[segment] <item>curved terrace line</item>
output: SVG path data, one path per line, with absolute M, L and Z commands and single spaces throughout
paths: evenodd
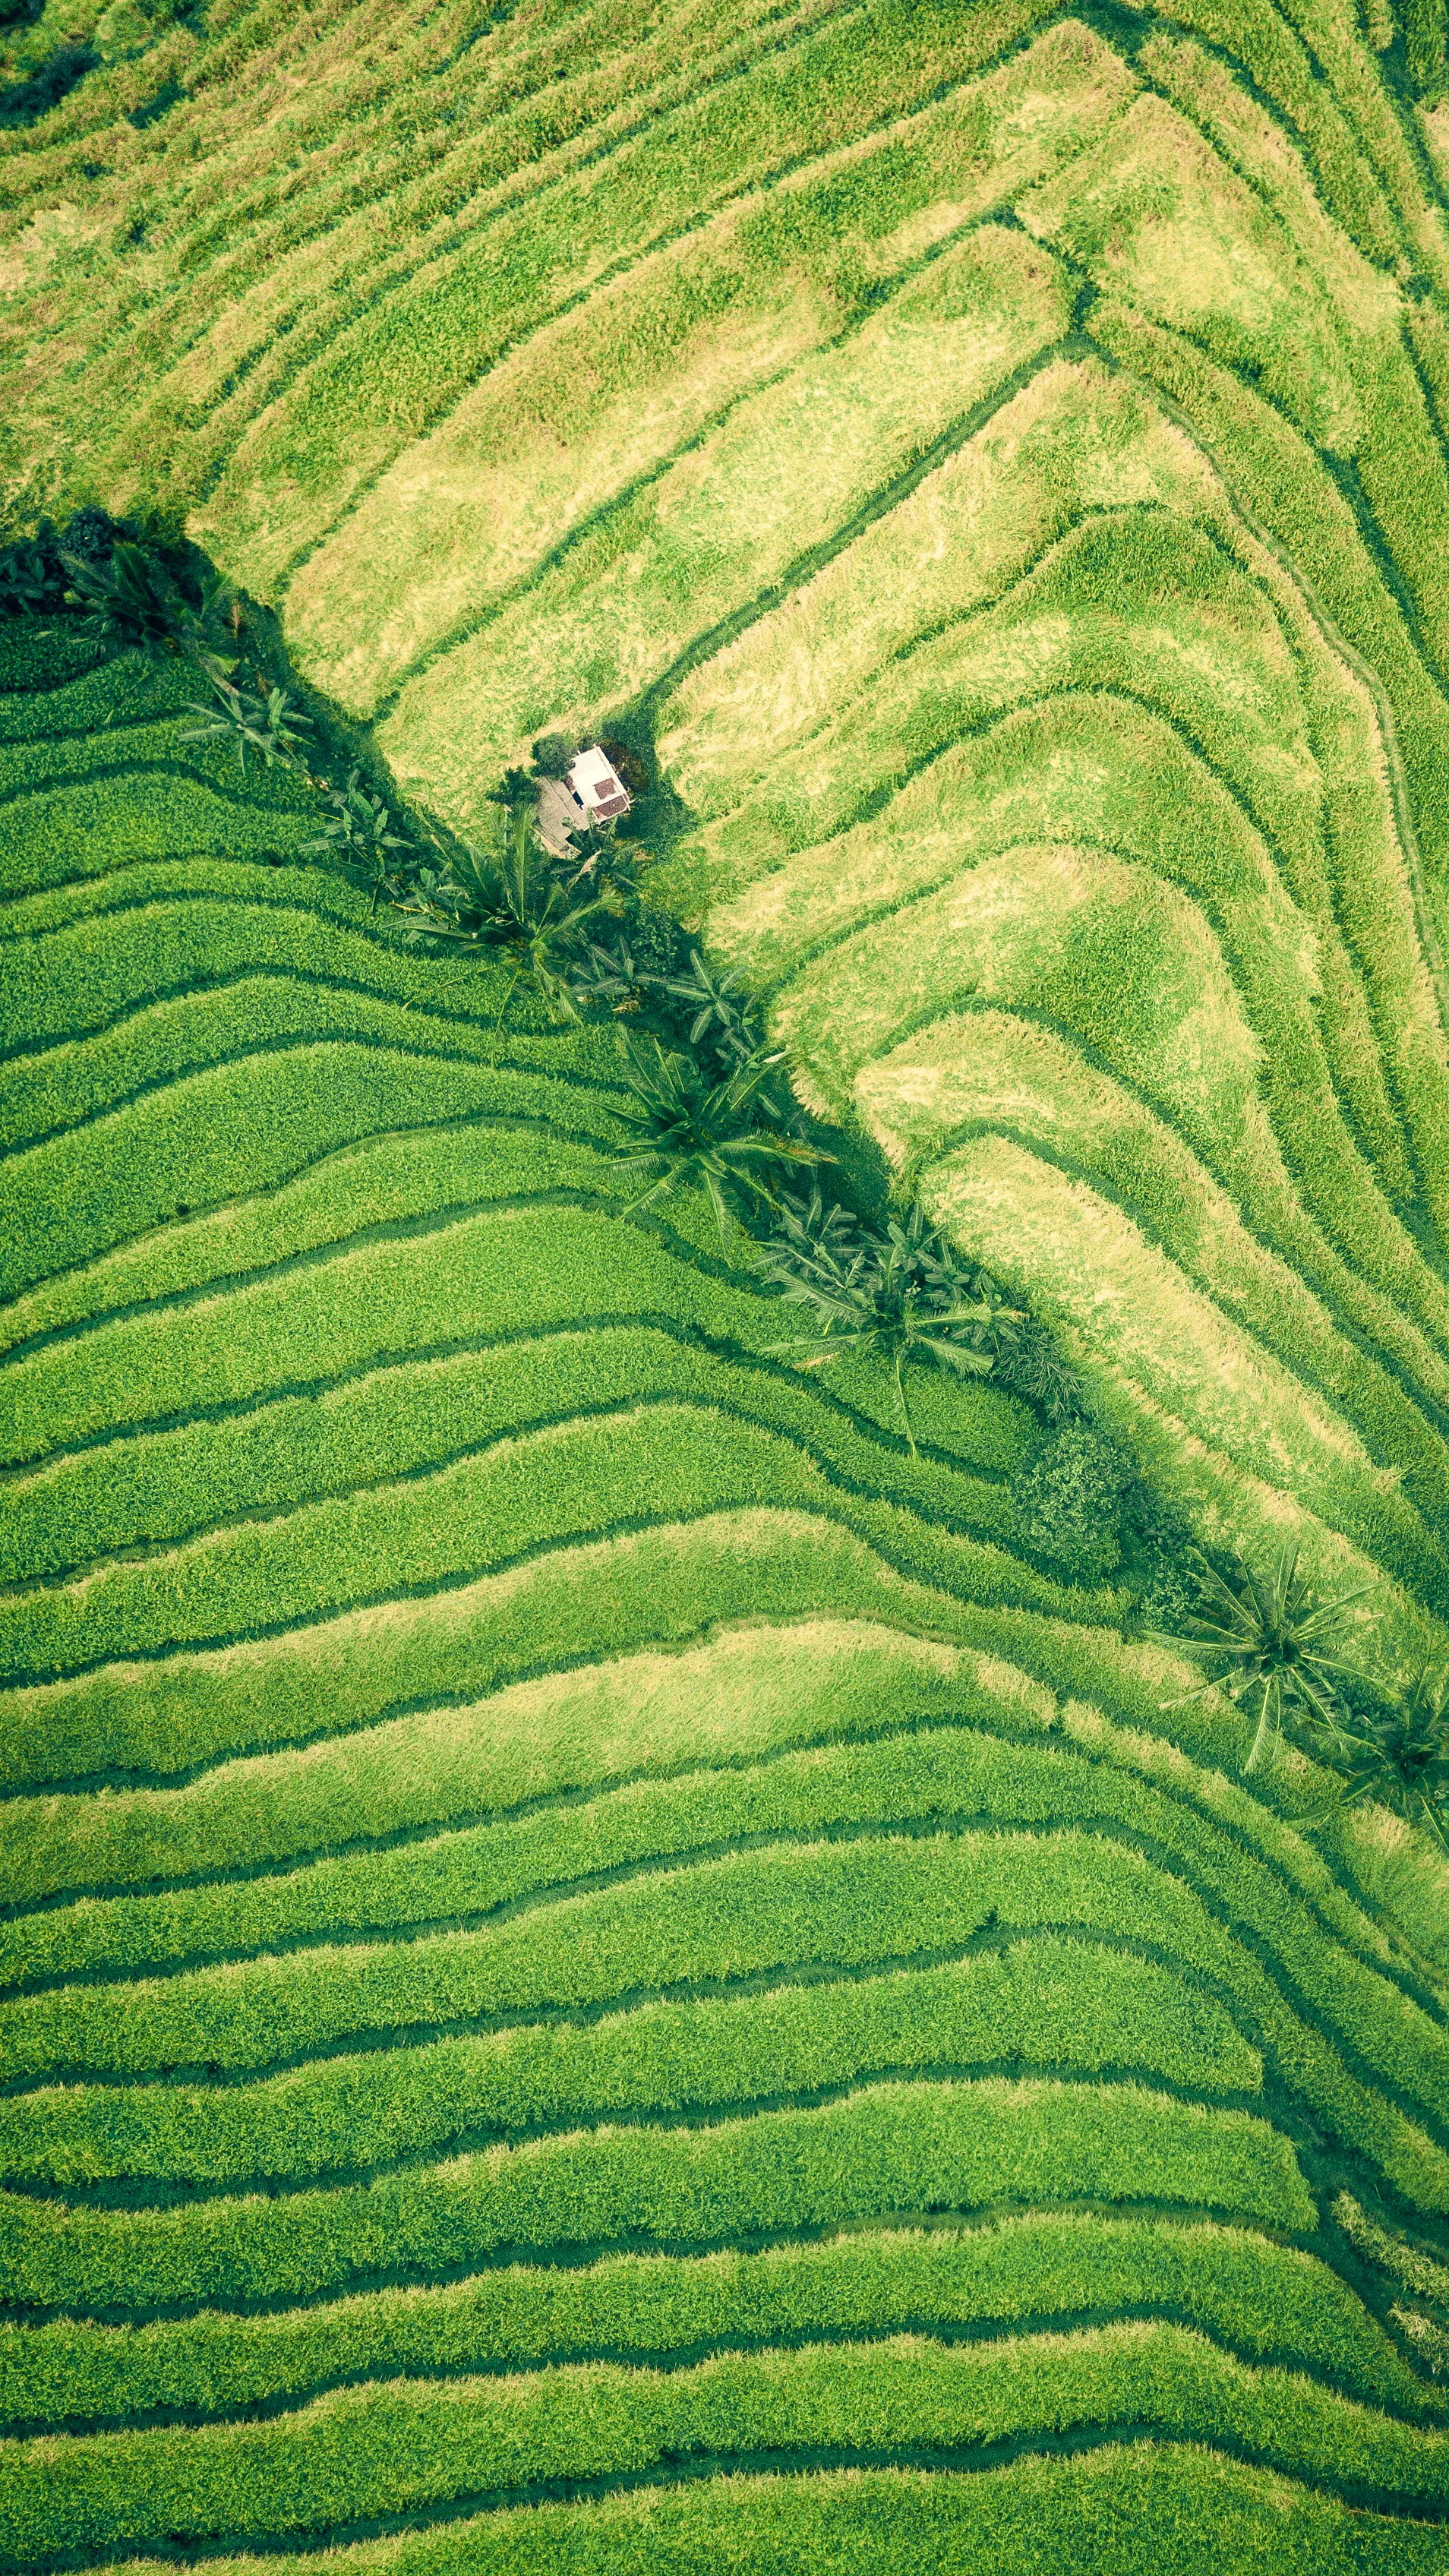
M 676 1764 L 624 1769 L 492 1807 L 446 1809 L 412 1824 L 236 1863 L 161 1875 L 140 1891 L 108 1894 L 99 1882 L 4 1911 L 11 1924 L 99 1906 L 142 1920 L 147 1908 L 173 1896 L 303 1879 L 310 1871 L 428 1852 L 575 1810 L 604 1810 L 630 1791 L 646 1786 L 666 1809 L 675 1793 L 697 1796 L 713 1781 L 768 1772 L 827 1746 L 844 1756 L 950 1735 L 983 1741 L 1001 1761 L 1026 1753 L 1034 1763 L 1064 1763 L 1119 1784 L 1093 1808 L 1073 1806 L 1069 1821 L 1082 1831 L 1110 1824 L 1110 1836 L 1191 1889 L 1214 1919 L 1276 1975 L 1283 1953 L 1260 1920 L 1222 1900 L 1225 1869 L 1210 1866 L 1214 1849 L 1260 1873 L 1326 1947 L 1343 1948 L 1440 2028 L 1449 2027 L 1445 1999 L 1376 1941 L 1353 1891 L 1334 1879 L 1322 1855 L 1261 1809 L 1261 1838 L 1253 1839 L 1254 1813 L 1229 1820 L 1205 1787 L 1140 1774 L 1123 1762 L 1120 1750 L 1052 1732 L 1044 1739 L 1027 1724 L 1013 1734 L 1000 1707 L 991 1721 L 924 1711 L 901 1723 L 833 1739 L 812 1732 L 706 1759 L 685 1752 Z M 541 1877 L 523 1881 L 474 1914 L 350 1914 L 345 1922 L 365 1944 L 510 1919 L 517 1913 L 599 1889 L 688 1855 L 700 1860 L 791 1838 L 790 1827 L 778 1822 L 753 1832 L 640 1849 L 578 1878 Z M 155 1980 L 260 1954 L 225 1945 L 219 1951 L 118 1955 L 112 1977 L 104 1967 L 7 1981 L 14 1992 L 54 1992 L 144 1977 Z M 1041 1832 L 1046 1810 L 1006 1799 L 974 1807 L 881 1810 L 878 1830 L 903 1836 L 926 1829 L 938 1813 L 965 1832 Z M 335 1924 L 264 1940 L 266 1956 L 289 1956 L 337 1943 Z M 708 1621 L 684 1640 L 649 1639 L 611 1659 L 623 1664 L 634 1651 L 685 1657 L 720 1628 Z M 807 1840 L 849 1839 L 864 1820 L 839 1813 L 798 1829 Z M 1311 1853 L 1340 1903 L 1336 1913 L 1321 1887 L 1306 1883 L 1301 1866 Z M 1172 1842 L 1147 1829 L 1155 1815 L 1161 1824 L 1180 1812 L 1191 1828 Z M 783 1634 L 813 1624 L 809 1613 L 768 1623 Z M 1300 2009 L 1311 2019 L 1321 2008 L 1304 1989 Z M 608 1669 L 585 1661 L 557 1671 Z M 214 1777 L 225 1761 L 187 1778 Z M 1129 1822 L 1134 1800 L 1148 1822 Z M 347 1739 L 325 1736 L 306 1739 L 311 1745 Z M 354 1741 L 378 1729 L 348 1730 Z
M 332 2032 L 318 2047 L 271 2059 L 241 2056 L 121 2070 L 100 2068 L 93 2060 L 40 2057 L 6 2078 L 0 2093 L 17 2101 L 60 2084 L 154 2099 L 207 2079 L 251 2094 L 299 2071 L 352 2068 L 361 2057 L 400 2051 L 406 2056 L 446 2042 L 549 2027 L 586 2029 L 656 2005 L 724 2003 L 789 1987 L 859 1985 L 901 1970 L 920 1973 L 984 1952 L 1012 1952 L 1033 1935 L 1121 1952 L 1159 1966 L 1215 1999 L 1265 2058 L 1262 2107 L 1305 2106 L 1333 2122 L 1359 2111 L 1359 2136 L 1339 2130 L 1339 2153 L 1366 2160 L 1383 2183 L 1386 2159 L 1363 2136 L 1361 2110 L 1386 2100 L 1401 2120 L 1445 2151 L 1449 2133 L 1439 2116 L 1427 2067 L 1415 2092 L 1393 2050 L 1366 2053 L 1363 2034 L 1336 2020 L 1272 1941 L 1192 1868 L 1190 1859 L 1107 1813 L 1051 1824 L 1036 1816 L 1021 1825 L 996 1810 L 984 1817 L 890 1818 L 823 1829 L 781 1827 L 728 1841 L 723 1858 L 848 1846 L 964 1843 L 981 1853 L 1094 1842 L 1147 1861 L 1150 1873 L 1188 1895 L 1247 1964 L 1236 1988 L 1197 1964 L 1190 1951 L 1134 1933 L 1109 1932 L 1077 1915 L 1015 1915 L 999 1926 L 995 1907 L 961 1948 L 873 1954 L 854 1964 L 816 1955 L 708 1976 L 697 1970 L 665 1985 L 622 1988 L 591 1998 L 480 2007 L 476 2013 L 412 2022 L 361 2022 Z M 629 1861 L 602 1875 L 603 1891 L 678 1888 L 720 1864 L 711 1852 L 699 1850 Z M 418 1947 L 434 1958 L 451 1935 L 432 1926 L 415 1938 L 324 1940 L 286 1954 L 310 1972 L 321 1963 Z M 491 1912 L 480 1932 L 536 1914 L 557 1915 L 578 1896 L 552 1888 L 529 1891 Z M 1285 2071 L 1302 2051 L 1305 2030 L 1322 2042 L 1329 2062 L 1316 2077 Z M 198 2019 L 219 1989 L 203 1970 L 196 1978 Z M 1356 2107 L 1334 2097 L 1341 2078 L 1361 2097 Z M 225 2198 L 246 2188 L 234 2178 L 216 2183 Z M 411 2152 L 370 2172 L 419 2161 Z M 160 1994 L 176 1982 L 170 1975 L 156 1981 Z M 251 1962 L 259 1967 L 275 1955 L 268 1949 Z M 1255 1971 L 1266 1991 L 1253 1997 Z

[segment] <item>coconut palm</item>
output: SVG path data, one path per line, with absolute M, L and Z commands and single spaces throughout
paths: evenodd
M 491 951 L 512 961 L 514 970 L 497 1017 L 499 1027 L 520 979 L 530 978 L 560 1018 L 578 1019 L 570 971 L 574 955 L 584 939 L 584 926 L 610 899 L 550 855 L 539 842 L 532 803 L 522 799 L 507 809 L 500 846 L 493 851 L 460 844 L 440 868 L 422 866 L 394 907 L 422 936 L 450 941 L 459 948 Z
M 1366 1585 L 1330 1598 L 1320 1598 L 1298 1568 L 1298 1543 L 1289 1541 L 1269 1573 L 1257 1573 L 1236 1557 L 1234 1580 L 1227 1579 L 1202 1557 L 1198 1577 L 1204 1607 L 1185 1634 L 1156 1634 L 1155 1640 L 1213 1668 L 1199 1688 L 1161 1706 L 1182 1707 L 1218 1687 L 1256 1724 L 1244 1770 L 1251 1773 L 1280 1748 L 1286 1727 L 1297 1723 L 1324 1750 L 1341 1741 L 1344 1721 L 1338 1685 L 1364 1677 L 1343 1651 L 1353 1630 L 1346 1611 L 1371 1587 Z
M 1449 1669 L 1424 1665 L 1405 1689 L 1368 1717 L 1353 1710 L 1340 1720 L 1338 1758 L 1346 1775 L 1344 1788 L 1331 1813 L 1368 1801 L 1384 1805 L 1410 1822 L 1424 1825 L 1447 1852 L 1446 1803 L 1449 1799 Z
M 194 607 L 163 562 L 144 547 L 125 539 L 116 539 L 108 561 L 92 562 L 62 548 L 61 559 L 70 586 L 84 610 L 80 631 L 108 651 L 135 650 L 151 656 L 184 650 L 200 660 L 210 648 L 226 644 L 233 601 L 231 586 L 220 579 L 207 590 L 199 608 Z

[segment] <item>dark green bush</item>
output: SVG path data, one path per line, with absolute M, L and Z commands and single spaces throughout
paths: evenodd
M 1013 1496 L 1021 1516 L 1023 1538 L 1030 1548 L 1077 1582 L 1100 1582 L 1122 1562 L 1123 1501 L 1134 1480 L 1134 1467 L 1116 1442 L 1098 1426 L 1079 1418 L 1061 1423 L 1013 1483 Z
M 579 751 L 579 745 L 575 738 L 559 734 L 549 734 L 532 745 L 532 758 L 534 770 L 539 777 L 562 782 Z

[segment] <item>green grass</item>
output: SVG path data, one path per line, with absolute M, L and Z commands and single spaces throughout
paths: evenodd
M 819 1461 L 786 1433 L 739 1418 L 717 1402 L 667 1394 L 541 1430 L 523 1429 L 424 1473 L 301 1505 L 286 1516 L 211 1530 L 142 1565 L 119 1559 L 62 1587 L 14 1593 L 0 1607 L 0 1668 L 16 1680 L 41 1679 L 178 1644 L 211 1643 L 304 1620 L 345 1605 L 385 1597 L 393 1585 L 424 1592 L 473 1572 L 629 1526 L 686 1522 L 749 1503 L 756 1494 L 855 1527 L 904 1573 L 980 1600 L 1052 1610 L 1066 1607 L 1060 1584 L 1007 1551 L 1008 1505 L 998 1488 L 988 1488 L 980 1538 L 944 1525 L 889 1496 L 854 1496 L 827 1455 Z M 618 1508 L 622 1482 L 631 1508 Z
M 601 2364 L 569 2367 L 537 2383 L 402 2385 L 324 2399 L 287 2425 L 167 2432 L 57 2447 L 17 2466 L 5 2538 L 20 2564 L 34 2554 L 36 2528 L 95 2546 L 128 2544 L 166 2531 L 285 2534 L 308 2525 L 320 2505 L 337 2524 L 367 2517 L 388 2494 L 412 2505 L 518 2487 L 578 2465 L 597 2478 L 637 2472 L 680 2450 L 737 2461 L 755 2452 L 872 2455 L 904 2446 L 944 2456 L 1032 2430 L 1147 2422 L 1177 2438 L 1226 2433 L 1249 2458 L 1276 2466 L 1292 2456 L 1318 2475 L 1344 2474 L 1362 2455 L 1364 2412 L 1283 2370 L 1250 2371 L 1190 2331 L 1161 2324 L 955 2350 L 922 2335 L 756 2356 L 716 2356 L 686 2372 L 662 2375 Z M 1377 2459 L 1399 2498 L 1433 2508 L 1443 2494 L 1445 2436 L 1373 2419 Z
M 591 2352 L 669 2353 L 790 2338 L 812 2328 L 837 2335 L 914 2324 L 938 2329 L 1028 2319 L 1040 2325 L 1092 2311 L 1170 2314 L 1254 2361 L 1293 2355 L 1304 2369 L 1359 2400 L 1415 2416 L 1441 2411 L 1441 2401 L 1407 2368 L 1383 2330 L 1319 2257 L 1222 2223 L 1037 2213 L 964 2229 L 942 2222 L 925 2231 L 858 2230 L 826 2241 L 684 2257 L 624 2255 L 581 2266 L 498 2267 L 432 2290 L 377 2290 L 312 2309 L 101 2328 L 64 2319 L 34 2328 L 7 2327 L 0 2345 L 5 2411 L 11 2419 L 108 2417 L 201 2400 L 212 2413 L 365 2375 L 410 2376 L 520 2361 L 535 2366 Z
M 1230 1945 L 1214 1937 L 1193 1899 L 1128 1849 L 1064 1831 L 1045 1849 L 1039 1837 L 962 1835 L 785 1843 L 661 1873 L 647 1871 L 597 1892 L 526 1910 L 496 1927 L 198 1970 L 136 1988 L 121 2026 L 104 1988 L 7 2004 L 0 2048 L 9 2080 L 79 2065 L 118 2075 L 213 2063 L 226 2070 L 278 2064 L 363 2033 L 473 2022 L 483 2027 L 507 2014 L 597 2007 L 623 1994 L 731 1982 L 794 1968 L 859 1968 L 883 1957 L 951 1956 L 987 1925 L 1056 1920 L 1197 1961 L 1222 1984 L 1232 1981 Z
M 227 1203 L 246 1191 L 283 1182 L 316 1160 L 381 1130 L 457 1121 L 491 1105 L 500 1093 L 487 1068 L 442 1062 L 426 1047 L 403 1050 L 366 1035 L 315 1035 L 316 1023 L 334 1017 L 327 1001 L 306 1011 L 303 1035 L 285 1007 L 272 1016 L 282 1024 L 263 1054 L 244 1047 L 232 1060 L 210 1065 L 24 1150 L 9 1166 L 4 1211 L 11 1251 L 3 1282 L 13 1293 L 64 1267 L 92 1257 L 168 1218 Z M 221 1022 L 217 1035 L 226 1046 L 225 1018 L 202 1010 L 201 1017 Z
M 745 1277 L 719 1278 L 687 1241 L 672 1243 L 652 1226 L 621 1223 L 618 1170 L 585 1139 L 560 1134 L 570 1098 L 540 1088 L 515 1102 L 557 1114 L 521 1131 L 492 1125 L 476 1136 L 448 1134 L 432 1157 L 454 1183 L 472 1178 L 475 1190 L 417 1222 L 353 1230 L 336 1169 L 321 1180 L 325 1213 L 340 1231 L 309 1260 L 265 1263 L 228 1293 L 191 1304 L 185 1322 L 161 1304 L 106 1320 L 90 1335 L 51 1342 L 16 1359 L 2 1436 L 11 1460 L 47 1453 L 105 1428 L 201 1414 L 266 1395 L 279 1381 L 321 1386 L 413 1349 L 430 1352 L 607 1318 L 622 1326 L 647 1317 L 761 1362 L 779 1335 L 778 1308 Z M 327 1098 L 314 1059 L 283 1063 L 276 1088 L 302 1147 L 306 1134 L 297 1087 L 304 1080 L 321 1113 Z M 270 1157 L 259 1105 L 255 1123 L 239 1120 L 238 1149 Z M 1009 1432 L 1010 1410 L 994 1395 L 979 1416 Z M 775 1366 L 786 1419 L 800 1378 Z M 387 1105 L 379 1067 L 361 1101 Z M 160 1164 L 168 1131 L 159 1118 L 160 1133 L 143 1173 Z M 603 1125 L 596 1096 L 591 1124 Z
M 1307 747 L 1295 671 L 1273 609 L 1229 550 L 1232 530 L 1136 388 L 1083 361 L 1047 367 L 898 506 L 794 595 L 687 677 L 671 707 L 670 763 L 693 807 L 707 817 L 730 812 L 765 780 L 785 791 L 792 748 L 809 760 L 814 830 L 833 811 L 814 736 L 824 728 L 894 713 L 905 751 L 920 756 L 952 739 L 948 717 L 1056 686 L 1121 686 L 1130 649 L 1130 687 L 1210 748 L 1241 796 L 1271 830 L 1312 846 L 1309 782 L 1272 753 L 1285 736 L 1300 753 Z M 905 582 L 915 547 L 934 529 L 947 541 L 922 578 Z M 868 709 L 852 704 L 863 681 L 876 676 L 888 695 Z M 842 763 L 835 796 L 860 796 L 865 781 Z M 1069 436 L 1085 409 L 1096 434 L 1090 446 Z M 939 694 L 949 675 L 959 695 L 954 705 Z M 1136 507 L 1123 511 L 1118 495 L 1135 487 Z
M 96 1898 L 9 1919 L 0 1951 L 9 1983 L 62 1976 L 69 1965 L 127 1969 L 304 1940 L 327 1930 L 385 1930 L 471 1916 L 559 1884 L 763 1834 L 979 1815 L 1028 1825 L 1073 1820 L 1154 1846 L 1207 1903 L 1280 1959 L 1324 2011 L 1356 1995 L 1355 2041 L 1403 2076 L 1414 2056 L 1394 2054 L 1394 2014 L 1370 1971 L 1391 1961 L 1382 1933 L 1345 1898 L 1312 1849 L 1221 1779 L 1073 1707 L 1060 1744 L 1041 1742 L 1057 1718 L 1050 1695 L 996 1658 L 933 1652 L 883 1630 L 810 1622 L 793 1629 L 737 1629 L 692 1652 L 645 1656 L 551 1685 L 516 1684 L 472 1712 L 397 1719 L 300 1763 L 288 1755 L 249 1760 L 179 1793 L 134 1796 L 131 1830 L 151 1828 L 151 1859 L 174 1863 L 167 1891 Z M 282 1875 L 226 1877 L 239 1853 L 282 1865 Z M 80 1851 L 85 1869 L 117 1868 L 117 1841 Z M 449 1830 L 390 1848 L 378 1838 L 427 1826 Z M 327 1857 L 348 1827 L 357 1849 Z M 723 1715 L 707 1726 L 700 1709 L 719 1703 Z
M 111 1103 L 186 1075 L 194 1066 L 245 1065 L 254 1087 L 266 1078 L 261 1056 L 295 1044 L 318 1052 L 334 1046 L 343 1064 L 369 1059 L 370 1083 L 392 1125 L 406 1125 L 408 1071 L 418 1072 L 417 1124 L 443 1124 L 496 1105 L 507 1094 L 489 1060 L 488 1031 L 473 1021 L 458 1023 L 379 997 L 312 985 L 291 976 L 272 976 L 251 966 L 244 981 L 213 991 L 183 990 L 81 1044 L 64 1041 L 7 1068 L 5 1127 L 17 1148 L 36 1135 L 74 1129 L 94 1114 L 104 1121 Z M 76 1139 L 64 1150 L 72 1159 L 97 1150 L 94 1139 Z
M 676 2486 L 647 2486 L 592 2504 L 546 2504 L 445 2523 L 440 2531 L 360 2545 L 338 2561 L 349 2573 L 397 2568 L 421 2576 L 442 2568 L 535 2575 L 566 2568 L 704 2576 L 726 2546 L 803 2576 L 833 2562 L 873 2572 L 921 2563 L 985 2569 L 1030 2563 L 1043 2548 L 1080 2555 L 1104 2576 L 1127 2576 L 1139 2566 L 1143 2527 L 1189 2576 L 1211 2576 L 1227 2548 L 1238 2566 L 1276 2576 L 1285 2546 L 1312 2576 L 1436 2576 L 1443 2542 L 1438 2526 L 1349 2510 L 1321 2493 L 1187 2445 L 1150 2440 L 1108 2444 L 1076 2460 L 1028 2453 L 1004 2468 L 964 2475 L 942 2470 L 833 2471 L 765 2477 L 734 2474 Z M 286 2550 L 262 2561 L 230 2557 L 215 2562 L 226 2576 L 250 2576 L 263 2563 L 294 2576 L 313 2562 Z
M 172 854 L 165 859 L 128 867 L 114 876 L 23 899 L 5 909 L 1 950 L 7 1029 L 28 1046 L 79 1040 L 165 996 L 260 972 L 352 988 L 470 1031 L 480 1022 L 479 999 L 494 979 L 450 959 L 421 958 L 377 939 L 366 902 L 342 881 L 308 871 L 301 877 Z M 510 1066 L 530 1060 L 527 1016 L 517 1012 L 505 1061 Z M 560 1052 L 535 1030 L 533 1051 Z
M 476 2134 L 518 2135 L 624 2112 L 674 2113 L 750 2101 L 761 2091 L 807 2094 L 881 2074 L 993 2064 L 1005 2058 L 1040 2067 L 1141 2071 L 1192 2093 L 1255 2093 L 1262 2063 L 1219 2004 L 1152 1962 L 1046 1936 L 988 1956 L 760 1998 L 646 2005 L 590 2023 L 539 2026 L 478 2039 L 423 2042 L 376 2062 L 371 2051 L 243 2090 L 186 2092 L 176 2086 L 68 2088 L 23 2096 L 0 2127 L 0 2169 L 15 2180 L 75 2186 L 126 2175 L 138 2183 L 246 2186 L 265 2169 L 294 2180 L 344 2165 L 375 2167 Z
M 472 2267 L 524 2247 L 554 2251 L 619 2242 L 687 2247 L 828 2226 L 847 2218 L 1069 2198 L 1207 2208 L 1289 2231 L 1311 2227 L 1314 2209 L 1290 2142 L 1258 2115 L 1183 2102 L 1141 2086 L 991 2078 L 872 2085 L 819 2109 L 766 2111 L 697 2128 L 622 2126 L 465 2153 L 440 2166 L 410 2165 L 365 2184 L 198 2202 L 192 2209 L 104 2210 L 16 2200 L 4 2216 L 7 2261 L 19 2300 L 53 2308 L 149 2310 L 157 2304 L 295 2300 L 382 2276 Z
M 1349 2003 L 1326 2008 L 1327 2034 L 1297 2016 L 1241 1943 L 1222 1931 L 1190 1888 L 1104 1835 L 1059 1831 L 1055 1836 L 947 1834 L 812 1844 L 806 1837 L 682 1869 L 649 1870 L 595 1893 L 528 1908 L 501 1925 L 376 1944 L 316 1947 L 288 1957 L 199 1969 L 133 1990 L 123 2026 L 104 1987 L 19 2000 L 4 2007 L 0 2057 L 10 2081 L 94 2068 L 103 2076 L 267 2067 L 372 2034 L 413 2041 L 456 2024 L 487 2028 L 510 2014 L 601 2009 L 623 1995 L 868 1967 L 878 1960 L 950 1957 L 985 1929 L 1055 1924 L 1162 1955 L 1228 1996 L 1275 2058 L 1279 2075 L 1421 2207 L 1449 2207 L 1449 2167 L 1431 2135 L 1352 2077 L 1332 2045 L 1332 2023 L 1361 2024 Z M 1396 2052 L 1370 2040 L 1367 2051 L 1434 2115 L 1443 2078 L 1433 2028 L 1408 2026 Z M 1358 2000 L 1384 2009 L 1390 1998 L 1361 1978 Z
M 695 1351 L 659 1328 L 600 1324 L 545 1334 L 538 1341 L 381 1368 L 303 1397 L 281 1399 L 258 1412 L 108 1443 L 13 1483 L 8 1516 L 14 1573 L 44 1574 L 74 1564 L 75 1528 L 83 1525 L 97 1553 L 180 1538 L 219 1515 L 250 1514 L 430 1466 L 505 1429 L 550 1421 L 574 1406 L 677 1397 L 719 1405 L 810 1441 L 843 1479 L 872 1483 L 982 1531 L 1010 1537 L 1016 1520 L 1008 1496 L 943 1464 L 908 1472 L 891 1444 L 868 1439 L 865 1425 L 825 1415 L 787 1381 Z M 952 1445 L 991 1470 L 1015 1466 L 1026 1445 L 997 1414 L 960 1406 Z M 536 1150 L 530 1177 L 553 1178 L 566 1155 Z
M 171 854 L 179 839 L 200 854 L 256 860 L 295 858 L 309 834 L 309 822 L 289 807 L 255 809 L 181 772 L 141 771 L 136 775 L 20 794 L 0 808 L 0 894 L 15 895 L 101 873 L 136 860 Z

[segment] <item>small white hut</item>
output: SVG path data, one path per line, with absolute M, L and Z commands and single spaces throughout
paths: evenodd
M 631 799 L 621 778 L 603 751 L 596 744 L 582 748 L 566 773 L 565 785 L 587 823 L 613 822 L 630 809 Z
M 603 751 L 595 744 L 579 751 L 562 781 L 544 777 L 540 782 L 538 797 L 538 825 L 543 844 L 558 857 L 567 857 L 573 848 L 571 834 L 597 824 L 611 824 L 629 811 L 632 800 L 623 782 Z

